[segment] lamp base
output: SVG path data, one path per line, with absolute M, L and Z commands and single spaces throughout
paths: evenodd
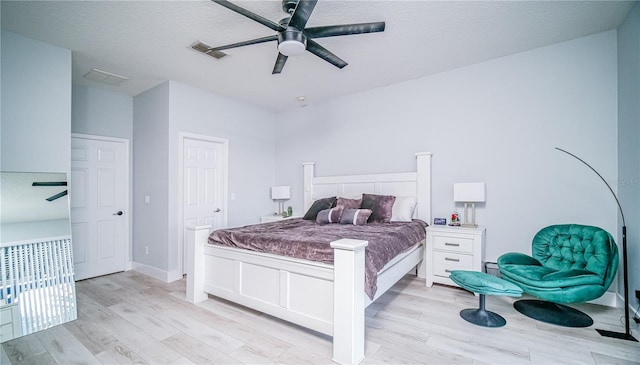
M 637 342 L 639 341 L 631 335 L 623 332 L 617 332 L 605 330 L 597 329 L 596 330 L 600 335 L 604 337 L 608 337 L 625 340 Z

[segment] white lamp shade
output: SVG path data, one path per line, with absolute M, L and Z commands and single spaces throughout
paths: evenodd
M 290 197 L 290 186 L 272 186 L 271 189 L 271 199 L 274 200 L 280 200 L 289 199 Z
M 479 182 L 475 183 L 454 183 L 454 202 L 485 202 L 486 198 L 486 191 L 484 182 Z

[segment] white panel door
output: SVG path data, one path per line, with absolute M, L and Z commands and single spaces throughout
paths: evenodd
M 128 204 L 128 147 L 126 142 L 78 137 L 72 137 L 70 196 L 73 253 L 76 280 L 80 280 L 125 270 L 129 244 Z
M 183 203 L 183 227 L 198 225 L 210 225 L 212 230 L 223 228 L 224 208 L 224 183 L 226 179 L 225 172 L 224 143 L 213 141 L 185 138 L 183 144 L 184 148 L 183 153 Z M 183 269 L 187 267 L 184 262 L 186 256 L 186 247 L 183 245 Z M 183 242 L 187 241 L 183 237 Z

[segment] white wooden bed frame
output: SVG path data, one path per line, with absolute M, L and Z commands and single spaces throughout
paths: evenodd
M 206 300 L 209 294 L 237 303 L 333 337 L 333 361 L 342 364 L 356 364 L 364 359 L 364 348 L 365 308 L 373 301 L 364 293 L 364 261 L 366 241 L 344 238 L 331 243 L 334 253 L 334 265 L 299 259 L 207 244 L 210 226 L 186 227 L 188 249 L 187 274 L 187 300 L 196 303 Z M 308 210 L 315 199 L 331 196 L 358 196 L 363 193 L 371 193 L 400 196 L 416 196 L 417 206 L 414 217 L 431 222 L 431 153 L 416 153 L 416 172 L 318 177 L 314 177 L 314 163 L 304 163 L 304 210 Z M 378 274 L 376 300 L 401 278 L 417 266 L 419 277 L 425 277 L 424 256 L 424 244 L 418 244 L 386 265 Z

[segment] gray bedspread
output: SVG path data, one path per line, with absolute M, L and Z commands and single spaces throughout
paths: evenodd
M 297 218 L 279 221 L 271 223 L 252 225 L 236 228 L 216 230 L 209 235 L 208 243 L 298 258 L 332 264 L 333 260 L 333 250 L 330 246 L 330 242 L 343 238 L 357 239 L 369 241 L 365 254 L 365 292 L 372 300 L 377 290 L 376 280 L 378 272 L 397 255 L 407 250 L 417 243 L 425 239 L 425 222 L 417 219 L 406 223 L 372 223 L 360 226 L 337 224 L 329 224 L 321 225 L 314 222 Z

